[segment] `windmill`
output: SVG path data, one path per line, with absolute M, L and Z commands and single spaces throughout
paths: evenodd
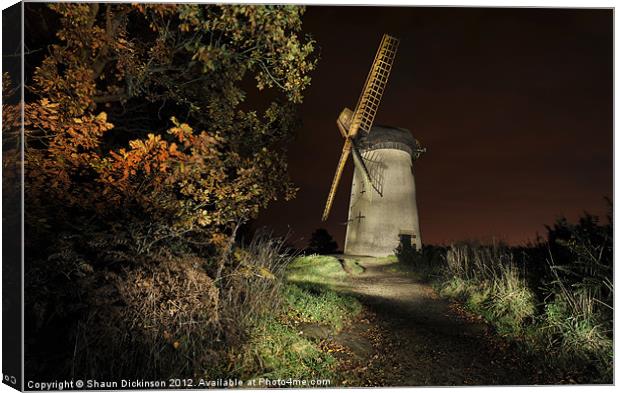
M 354 139 L 357 135 L 360 129 L 367 134 L 371 131 L 372 125 L 392 68 L 399 42 L 395 37 L 384 34 L 354 112 L 347 108 L 342 111 L 337 120 L 337 126 L 345 140 L 342 152 L 330 190 L 322 218 L 325 222 L 329 215 L 341 176 L 349 156 L 352 152 L 355 168 L 360 171 L 366 184 L 371 184 L 379 194 L 382 194 L 376 181 L 373 185 L 368 169 L 364 163 L 363 159 Z
M 373 126 L 374 119 L 387 84 L 398 47 L 398 39 L 384 34 L 354 112 L 347 107 L 341 112 L 337 120 L 337 126 L 345 141 L 333 180 L 322 217 L 324 222 L 328 218 L 342 174 L 349 156 L 353 158 L 354 172 L 344 253 L 354 255 L 367 255 L 380 256 L 392 254 L 400 242 L 421 247 L 421 243 L 412 164 L 425 150 L 407 129 L 383 126 Z

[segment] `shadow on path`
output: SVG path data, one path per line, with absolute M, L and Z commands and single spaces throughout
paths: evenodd
M 347 347 L 358 345 L 355 337 L 364 336 L 362 332 L 374 323 L 385 337 L 375 348 L 377 353 L 373 358 L 372 367 L 363 370 L 367 375 L 357 374 L 357 380 L 374 380 L 373 384 L 388 386 L 523 385 L 541 384 L 544 376 L 517 352 L 506 347 L 506 343 L 494 336 L 485 323 L 467 318 L 454 312 L 450 302 L 440 298 L 428 284 L 422 283 L 406 272 L 395 269 L 396 264 L 373 258 L 355 257 L 360 265 L 365 269 L 363 273 L 349 276 L 348 280 L 334 289 L 357 296 L 375 316 L 373 323 L 357 323 L 334 338 Z M 362 337 L 361 341 L 369 342 L 367 337 Z

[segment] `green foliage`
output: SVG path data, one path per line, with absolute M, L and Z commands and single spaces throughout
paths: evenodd
M 396 255 L 390 255 L 383 257 L 379 257 L 375 258 L 375 260 L 377 263 L 384 264 L 392 264 L 398 262 L 398 259 Z
M 262 377 L 277 378 L 333 378 L 335 372 L 336 360 L 329 354 L 320 351 L 317 342 L 306 338 L 301 334 L 301 324 L 308 323 L 325 326 L 335 332 L 341 329 L 346 322 L 361 312 L 361 303 L 354 297 L 338 294 L 325 283 L 337 276 L 341 281 L 347 275 L 336 258 L 321 256 L 307 256 L 297 258 L 289 264 L 286 273 L 289 282 L 281 290 L 280 295 L 283 299 L 284 308 L 281 315 L 266 315 L 260 318 L 251 331 L 250 340 L 243 348 L 241 365 L 236 372 L 244 378 Z
M 474 244 L 463 243 L 450 246 L 446 253 L 447 275 L 450 279 L 442 288 L 443 293 L 461 297 L 472 310 L 485 315 L 490 321 L 494 323 L 500 332 L 513 335 L 521 332 L 526 322 L 531 321 L 536 311 L 536 299 L 532 290 L 528 287 L 523 275 L 515 264 L 513 254 L 507 247 L 500 245 L 485 246 Z
M 361 310 L 361 305 L 358 300 L 350 296 L 338 294 L 329 287 L 341 284 L 346 278 L 348 273 L 344 270 L 345 268 L 337 258 L 325 256 L 313 255 L 296 258 L 287 268 L 286 275 L 287 281 L 296 285 L 286 286 L 285 297 L 289 305 L 289 315 L 301 321 L 312 322 L 329 325 L 337 330 L 341 328 L 346 319 L 358 314 Z M 351 261 L 343 260 L 343 263 L 347 265 L 353 275 L 362 268 Z
M 521 332 L 525 324 L 533 320 L 536 310 L 536 299 L 534 293 L 526 284 L 515 265 L 509 265 L 504 267 L 500 275 L 491 281 L 491 297 L 489 307 L 494 319 L 499 327 L 512 333 Z
M 243 352 L 242 369 L 241 376 L 245 379 L 260 377 L 273 378 L 296 378 L 300 379 L 321 378 L 333 378 L 335 359 L 330 355 L 320 351 L 314 343 L 300 335 L 298 330 L 279 321 L 272 317 L 266 317 L 258 322 L 252 331 L 250 340 Z
M 609 327 L 609 323 L 600 323 L 596 315 L 579 314 L 566 302 L 558 299 L 551 303 L 546 305 L 544 316 L 541 323 L 542 330 L 546 333 L 538 339 L 553 350 L 549 356 L 567 368 L 582 367 L 593 368 L 598 375 L 594 382 L 610 382 L 613 378 L 613 343 L 612 332 Z
M 459 299 L 472 311 L 485 317 L 502 333 L 525 345 L 527 349 L 540 353 L 558 368 L 583 375 L 584 381 L 609 383 L 613 376 L 613 294 L 612 271 L 613 261 L 612 222 L 601 224 L 598 218 L 587 214 L 575 224 L 570 224 L 564 219 L 558 220 L 549 230 L 546 260 L 541 259 L 541 245 L 534 245 L 529 248 L 520 247 L 513 250 L 501 245 L 488 246 L 472 243 L 455 244 L 449 247 L 446 256 L 447 269 L 439 279 L 438 285 L 443 296 Z M 530 268 L 530 272 L 525 271 L 526 266 Z M 541 295 L 538 299 L 535 291 Z
M 553 347 L 558 358 L 565 363 L 579 362 L 577 364 L 594 365 L 602 381 L 610 381 L 613 376 L 613 244 L 611 210 L 606 224 L 601 225 L 598 218 L 587 214 L 574 226 L 563 219 L 558 220 L 553 228 L 549 228 L 550 250 L 548 259 L 551 277 L 545 288 L 548 294 L 547 301 L 541 323 L 547 333 L 546 341 Z
M 289 266 L 286 273 L 287 280 L 294 283 L 310 283 L 322 285 L 328 285 L 337 284 L 343 281 L 346 277 L 346 273 L 343 269 L 341 264 L 336 258 L 328 256 L 312 255 L 296 258 Z
M 253 218 L 274 199 L 294 197 L 295 189 L 288 178 L 285 146 L 296 127 L 295 104 L 300 102 L 317 60 L 312 57 L 315 42 L 301 34 L 301 19 L 305 8 L 294 6 L 198 5 L 75 4 L 28 5 L 28 12 L 40 14 L 50 19 L 46 26 L 55 26 L 56 43 L 37 42 L 49 52 L 36 67 L 27 69 L 32 81 L 26 115 L 29 214 L 27 221 L 31 235 L 44 255 L 57 233 L 78 234 L 95 232 L 115 235 L 130 245 L 139 244 L 132 253 L 156 253 L 162 242 L 173 248 L 208 243 L 220 249 L 238 222 Z M 272 89 L 269 99 L 246 99 L 253 92 L 252 79 L 257 90 Z M 53 231 L 44 231 L 39 224 L 43 219 Z M 90 239 L 79 239 L 83 245 Z
M 313 322 L 330 326 L 336 330 L 340 330 L 346 320 L 360 313 L 361 311 L 361 305 L 359 301 L 351 296 L 341 295 L 330 289 L 314 285 L 308 285 L 299 284 L 295 285 L 288 285 L 285 289 L 285 298 L 289 306 L 288 313 L 290 317 L 303 322 Z
M 279 291 L 282 257 L 272 243 L 248 249 L 235 248 L 237 229 L 276 199 L 291 199 L 296 191 L 287 174 L 286 146 L 299 123 L 295 114 L 316 63 L 313 40 L 301 32 L 304 7 L 271 5 L 223 5 L 63 3 L 26 5 L 26 19 L 35 17 L 42 30 L 29 45 L 43 49 L 26 64 L 27 100 L 24 105 L 26 185 L 26 323 L 31 339 L 27 344 L 28 371 L 43 376 L 43 360 L 52 355 L 59 359 L 47 373 L 58 379 L 80 374 L 101 377 L 104 370 L 112 376 L 145 377 L 147 372 L 155 378 L 206 373 L 215 362 L 228 366 L 224 348 L 241 346 L 248 329 L 268 310 L 281 307 Z M 19 113 L 16 108 L 3 108 L 4 113 Z M 203 308 L 195 303 L 204 297 Z
M 601 224 L 599 218 L 588 214 L 581 218 L 577 224 L 571 225 L 564 219 L 558 220 L 553 228 L 549 228 L 549 254 L 548 258 L 550 273 L 546 288 L 552 297 L 557 297 L 568 304 L 577 314 L 592 315 L 597 315 L 600 319 L 610 321 L 613 317 L 613 229 L 610 210 L 607 223 Z

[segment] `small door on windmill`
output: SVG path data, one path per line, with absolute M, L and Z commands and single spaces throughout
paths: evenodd
M 415 239 L 416 236 L 413 230 L 400 230 L 399 233 L 399 241 L 402 248 L 411 248 L 413 245 L 414 249 L 416 246 L 412 244 L 412 239 Z

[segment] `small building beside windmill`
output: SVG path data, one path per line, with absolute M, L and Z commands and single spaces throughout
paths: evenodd
M 408 129 L 375 125 L 369 133 L 358 133 L 356 141 L 371 177 L 379 184 L 378 191 L 363 182 L 363 177 L 356 168 L 353 177 L 344 250 L 346 255 L 385 256 L 393 254 L 398 245 L 402 243 L 413 246 L 420 250 L 422 245 L 419 223 L 413 163 L 424 150 Z

